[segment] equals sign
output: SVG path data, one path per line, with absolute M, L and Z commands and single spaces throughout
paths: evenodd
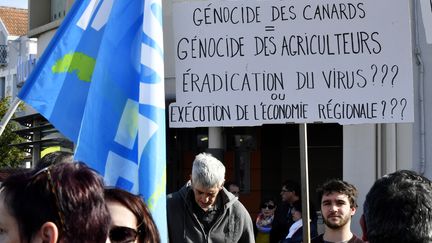
M 274 31 L 275 29 L 275 27 L 273 26 L 265 26 L 265 31 Z

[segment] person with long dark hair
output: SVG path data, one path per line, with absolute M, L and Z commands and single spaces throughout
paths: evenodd
M 105 191 L 105 199 L 112 218 L 112 223 L 109 235 L 109 241 L 112 243 L 134 242 L 135 243 L 160 243 L 160 237 L 157 228 L 149 211 L 145 203 L 141 197 L 130 193 L 121 189 L 115 188 L 107 188 Z
M 99 175 L 84 164 L 79 162 L 73 163 L 61 163 L 46 167 L 40 170 L 11 175 L 5 180 L 0 189 L 0 236 L 0 242 L 44 242 L 53 243 L 57 242 L 80 243 L 105 243 L 111 222 L 110 216 L 103 197 L 104 187 L 102 179 Z

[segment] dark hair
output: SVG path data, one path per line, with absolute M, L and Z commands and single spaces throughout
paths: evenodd
M 268 202 L 273 202 L 273 205 L 276 207 L 277 206 L 276 203 L 277 202 L 275 198 L 270 196 L 266 196 L 261 200 L 260 207 L 259 209 L 263 208 L 265 204 L 270 203 Z
M 105 201 L 114 201 L 118 202 L 130 210 L 135 216 L 137 220 L 139 226 L 138 230 L 139 234 L 138 238 L 140 243 L 160 243 L 160 237 L 157 228 L 151 215 L 145 203 L 141 197 L 120 189 L 114 188 L 106 188 L 105 191 Z
M 292 206 L 296 211 L 302 212 L 302 204 L 301 200 L 298 200 L 296 201 L 292 204 Z
M 301 188 L 299 184 L 299 183 L 296 182 L 291 180 L 287 180 L 283 183 L 282 187 L 285 187 L 288 191 L 293 192 L 295 192 L 295 195 L 299 197 L 301 197 Z
M 347 182 L 337 179 L 331 179 L 326 182 L 320 187 L 317 190 L 318 198 L 320 201 L 320 205 L 323 195 L 327 195 L 336 192 L 342 194 L 347 195 L 350 205 L 350 207 L 354 207 L 356 208 L 358 207 L 357 200 L 358 192 L 354 185 L 351 184 Z
M 364 216 L 368 241 L 372 243 L 383 242 L 401 243 L 405 242 L 416 243 L 427 243 L 432 242 L 432 184 L 430 180 L 412 171 L 405 170 L 401 170 L 385 176 L 375 182 L 366 197 L 364 204 Z
M 24 174 L 10 176 L 2 185 L 5 205 L 17 222 L 21 238 L 28 242 L 35 235 L 44 223 L 49 222 L 55 223 L 59 231 L 59 240 L 70 243 L 79 242 L 92 243 L 105 242 L 108 234 L 108 231 L 111 221 L 109 213 L 104 201 L 103 194 L 104 187 L 101 177 L 83 163 L 77 162 L 75 163 L 60 163 L 36 172 L 32 171 Z
M 0 168 L 0 182 L 4 181 L 6 178 L 14 174 L 18 174 L 23 173 L 30 171 L 30 169 L 17 167 L 6 167 L 4 168 Z
M 64 162 L 73 162 L 73 153 L 65 151 L 56 151 L 47 154 L 40 159 L 35 168 L 35 170 L 39 170 L 52 165 Z
M 228 181 L 224 183 L 225 188 L 229 190 L 229 188 L 231 185 L 239 187 L 239 186 L 236 182 L 232 181 Z

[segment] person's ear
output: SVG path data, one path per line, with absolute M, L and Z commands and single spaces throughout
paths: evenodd
M 57 226 L 52 222 L 45 222 L 41 227 L 39 230 L 39 231 L 36 236 L 36 237 L 40 240 L 35 242 L 50 243 L 56 243 L 59 237 L 59 232 Z
M 355 207 L 351 207 L 351 217 L 355 215 L 354 214 L 356 213 L 357 208 Z
M 362 231 L 362 239 L 365 243 L 366 242 L 368 241 L 367 236 L 367 228 L 366 226 L 364 214 L 363 213 L 360 219 L 360 224 Z

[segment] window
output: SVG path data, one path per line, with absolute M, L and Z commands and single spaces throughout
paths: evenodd
M 6 78 L 4 77 L 0 77 L 0 97 L 2 100 L 5 96 L 5 86 Z
M 7 64 L 7 45 L 1 45 L 0 43 L 0 66 L 6 66 Z

